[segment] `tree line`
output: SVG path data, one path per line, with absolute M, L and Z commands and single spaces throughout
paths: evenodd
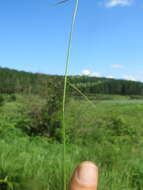
M 46 96 L 52 93 L 54 88 L 55 89 L 60 91 L 63 87 L 64 83 L 64 76 L 54 75 L 49 75 L 37 73 L 32 73 L 23 71 L 19 71 L 12 69 L 4 68 L 0 68 L 0 93 L 12 94 L 15 93 L 38 94 L 44 96 Z M 102 78 L 95 77 L 81 76 L 69 76 L 69 82 L 84 93 L 87 94 L 109 94 L 130 95 L 143 95 L 143 83 L 134 81 L 121 80 Z M 68 90 L 69 94 L 74 95 L 76 95 L 75 89 L 74 89 L 70 86 L 68 86 Z

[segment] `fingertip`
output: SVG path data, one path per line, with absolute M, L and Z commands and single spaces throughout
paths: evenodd
M 80 167 L 86 167 L 84 166 L 94 167 L 96 171 L 97 169 L 98 171 L 98 168 L 95 162 L 89 161 L 84 161 L 80 163 L 77 168 Z
M 81 162 L 75 170 L 70 186 L 69 190 L 95 190 L 97 189 L 98 173 L 98 168 L 94 162 L 86 161 L 82 162 Z

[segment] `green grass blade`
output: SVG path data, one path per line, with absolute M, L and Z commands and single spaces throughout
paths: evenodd
M 62 121 L 63 133 L 63 164 L 64 182 L 63 180 L 64 184 L 64 190 L 66 190 L 66 168 L 65 164 L 66 158 L 66 136 L 65 121 L 65 105 L 66 97 L 67 81 L 68 71 L 69 61 L 71 49 L 71 44 L 73 32 L 74 27 L 75 23 L 76 16 L 77 14 L 78 4 L 78 0 L 76 0 L 75 9 L 74 7 L 74 12 L 72 20 L 71 28 L 70 33 L 68 44 L 68 49 L 66 62 L 64 82 L 63 98 L 63 117 Z

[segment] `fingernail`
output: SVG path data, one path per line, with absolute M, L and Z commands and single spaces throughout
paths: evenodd
M 97 172 L 97 168 L 94 163 L 86 162 L 88 163 L 84 162 L 86 163 L 81 164 L 78 169 L 77 172 L 77 176 L 79 183 L 83 185 L 87 185 L 92 186 L 97 184 L 97 174 L 98 176 Z

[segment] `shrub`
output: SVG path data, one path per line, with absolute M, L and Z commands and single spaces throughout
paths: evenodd
M 136 162 L 133 167 L 131 173 L 131 184 L 136 190 L 140 190 L 143 189 L 143 166 L 142 162 Z
M 3 95 L 0 94 L 0 106 L 3 106 L 4 102 L 4 98 Z
M 16 125 L 23 128 L 28 135 L 36 135 L 45 136 L 54 140 L 57 139 L 55 140 L 61 141 L 62 135 L 62 126 L 61 122 L 62 110 L 62 88 L 60 88 L 60 90 L 55 87 L 54 87 L 45 99 L 47 100 L 43 103 L 45 104 L 38 102 L 40 103 L 36 103 L 34 102 L 29 106 L 29 110 L 27 116 L 28 119 L 23 119 Z M 29 127 L 24 127 L 24 125 L 27 126 Z
M 35 112 L 32 112 L 30 116 L 32 120 L 31 121 L 31 133 L 37 135 L 42 135 L 50 137 L 48 138 L 53 138 L 59 140 L 61 139 L 61 119 L 61 104 L 60 97 L 55 95 L 50 95 L 52 96 L 48 97 L 46 105 L 44 105 L 42 109 L 37 113 L 35 109 Z
M 17 95 L 13 94 L 9 96 L 9 101 L 13 101 L 11 102 L 16 101 L 16 96 Z

